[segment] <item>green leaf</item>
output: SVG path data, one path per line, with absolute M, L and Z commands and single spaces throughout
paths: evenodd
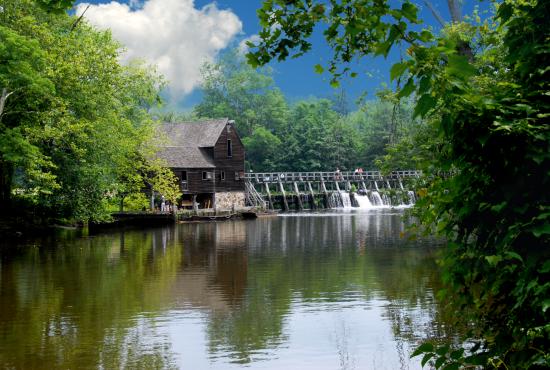
M 521 256 L 517 253 L 512 251 L 507 251 L 505 254 L 505 255 L 507 258 L 508 259 L 516 259 L 520 261 L 521 262 L 523 262 L 523 260 Z
M 430 77 L 426 76 L 425 76 L 421 78 L 419 84 L 419 94 L 423 94 L 430 90 L 431 85 L 431 81 Z
M 383 41 L 385 42 L 380 42 L 375 44 L 375 55 L 382 55 L 386 58 L 393 43 L 394 42 L 387 41 Z
M 426 30 L 423 30 L 420 34 L 419 39 L 424 42 L 428 42 L 433 40 L 433 34 L 430 32 Z
M 436 354 L 432 352 L 429 353 L 425 354 L 421 362 L 421 366 L 424 367 L 429 360 Z
M 447 365 L 442 369 L 447 370 L 458 370 L 460 368 L 460 364 L 458 363 L 452 363 Z
M 476 69 L 471 65 L 466 57 L 461 55 L 452 54 L 448 55 L 448 59 L 447 72 L 458 77 L 461 77 L 465 79 L 470 77 L 476 74 Z
M 417 15 L 418 10 L 416 6 L 411 3 L 407 2 L 405 2 L 402 6 L 401 11 L 402 15 L 406 17 L 407 19 L 413 23 L 414 23 L 418 22 Z
M 411 358 L 427 352 L 431 352 L 435 349 L 434 348 L 433 344 L 429 342 L 424 342 L 426 343 L 423 343 L 412 353 Z
M 486 256 L 485 258 L 486 260 L 489 264 L 490 265 L 494 267 L 500 262 L 503 260 L 502 256 L 497 255 L 493 255 L 491 256 Z
M 398 98 L 406 97 L 411 95 L 414 92 L 415 88 L 414 79 L 411 77 L 410 77 L 405 85 L 398 94 Z
M 491 210 L 498 213 L 499 212 L 506 207 L 508 203 L 505 201 L 504 201 L 500 203 L 491 207 Z
M 531 227 L 531 231 L 536 238 L 537 236 L 537 238 L 543 235 L 550 234 L 550 223 L 544 223 L 546 224 L 536 226 L 532 228 Z
M 434 365 L 436 369 L 439 369 L 443 364 L 446 360 L 447 359 L 443 356 L 438 358 L 436 359 L 438 360 L 436 360 Z
M 550 259 L 543 264 L 543 265 L 538 271 L 541 273 L 546 273 L 550 272 Z
M 390 77 L 391 81 L 392 81 L 401 76 L 406 71 L 408 67 L 408 63 L 404 62 L 405 63 L 396 63 L 391 67 L 390 72 Z
M 465 352 L 464 348 L 460 348 L 460 349 L 453 351 L 452 351 L 450 355 L 451 359 L 456 360 L 460 359 L 463 356 L 464 350 Z
M 316 64 L 314 67 L 315 72 L 319 74 L 322 74 L 324 72 L 324 68 L 320 64 Z
M 512 4 L 504 2 L 505 3 L 501 3 L 498 7 L 497 16 L 501 19 L 503 24 L 509 20 L 513 13 L 513 9 Z
M 440 356 L 444 356 L 449 350 L 451 348 L 447 345 L 445 345 L 440 347 L 436 350 L 436 354 Z
M 433 108 L 434 108 L 437 102 L 435 98 L 428 94 L 423 94 L 419 99 L 416 105 L 414 112 L 414 117 L 419 116 L 423 117 Z

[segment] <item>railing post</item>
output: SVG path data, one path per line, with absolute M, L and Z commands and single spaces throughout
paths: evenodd
M 282 193 L 283 199 L 283 207 L 284 211 L 288 211 L 289 209 L 288 203 L 286 197 L 286 195 L 283 183 L 280 181 L 279 180 L 279 185 L 281 193 Z
M 315 201 L 315 195 L 312 187 L 311 182 L 307 182 L 309 193 L 310 191 L 311 201 L 311 208 L 314 209 L 316 208 Z
M 298 202 L 298 204 L 299 210 L 303 210 L 303 206 L 297 182 L 293 182 L 294 188 Z
M 268 198 L 269 206 L 270 209 L 274 209 L 274 204 L 273 206 L 272 198 L 270 193 L 269 184 L 268 182 L 265 182 L 265 187 Z

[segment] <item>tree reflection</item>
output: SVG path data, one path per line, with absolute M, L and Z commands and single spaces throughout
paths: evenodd
M 448 326 L 434 297 L 434 292 L 439 288 L 435 255 L 437 251 L 437 241 L 429 239 L 410 242 L 399 236 L 405 230 L 400 214 L 384 215 L 367 215 L 332 217 L 283 217 L 276 219 L 261 219 L 254 222 L 240 223 L 239 237 L 231 247 L 231 232 L 223 231 L 221 224 L 197 227 L 186 226 L 186 234 L 193 230 L 196 243 L 189 252 L 196 257 L 207 250 L 210 257 L 199 257 L 201 261 L 209 260 L 210 276 L 226 277 L 222 279 L 211 278 L 208 285 L 201 285 L 201 290 L 223 299 L 226 305 L 231 302 L 231 308 L 211 305 L 208 322 L 209 349 L 214 358 L 217 354 L 229 357 L 239 363 L 252 362 L 259 351 L 276 347 L 286 342 L 285 323 L 294 301 L 317 303 L 319 311 L 327 308 L 321 303 L 345 301 L 359 297 L 363 302 L 377 299 L 387 301 L 385 317 L 391 322 L 400 355 L 408 362 L 408 354 L 403 353 L 403 342 L 413 346 L 423 337 L 451 337 L 456 333 Z M 241 288 L 237 291 L 228 289 L 236 280 Z M 225 234 L 227 239 L 212 236 Z M 223 248 L 218 246 L 223 239 Z
M 289 341 L 289 317 L 297 305 L 307 305 L 311 311 L 346 310 L 340 303 L 345 302 L 348 307 L 375 301 L 384 303 L 383 316 L 391 325 L 397 352 L 404 368 L 408 362 L 408 350 L 425 337 L 452 338 L 455 333 L 450 324 L 452 315 L 439 306 L 435 298 L 439 278 L 435 261 L 438 241 L 426 239 L 410 242 L 399 236 L 405 229 L 399 213 L 371 213 L 330 216 L 325 214 L 206 224 L 184 224 L 169 228 L 115 233 L 81 239 L 44 240 L 0 257 L 0 363 L 7 367 L 22 368 L 39 368 L 46 364 L 52 368 L 176 368 L 177 356 L 172 347 L 172 339 L 160 323 L 175 312 L 189 311 L 200 312 L 211 359 L 221 357 L 240 364 L 255 361 L 261 353 L 278 348 Z M 341 349 L 347 346 L 346 338 L 340 338 L 337 344 L 341 362 L 348 363 L 352 359 Z
M 166 308 L 166 303 L 170 298 L 170 287 L 174 281 L 183 256 L 180 248 L 174 248 L 162 240 L 163 234 L 145 232 L 111 235 L 77 240 L 43 240 L 32 246 L 26 246 L 13 255 L 2 254 L 0 296 L 0 331 L 2 339 L 0 346 L 0 363 L 7 367 L 20 368 L 118 368 L 122 367 L 137 368 L 172 367 L 173 361 L 168 340 L 160 335 L 148 337 L 152 342 L 144 342 L 145 338 L 138 333 L 139 329 L 153 326 L 156 311 Z M 146 312 L 153 314 L 144 316 L 136 324 L 136 315 Z M 147 352 L 143 348 L 154 348 Z

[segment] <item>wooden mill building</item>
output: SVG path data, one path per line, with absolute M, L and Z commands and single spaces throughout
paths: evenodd
M 245 198 L 245 187 L 244 170 L 245 154 L 244 147 L 231 119 L 224 119 L 193 122 L 171 123 L 165 123 L 160 126 L 165 138 L 165 145 L 157 152 L 157 156 L 165 161 L 174 172 L 179 180 L 182 197 L 181 206 L 190 207 L 194 204 L 200 208 L 212 208 L 227 209 L 244 206 Z

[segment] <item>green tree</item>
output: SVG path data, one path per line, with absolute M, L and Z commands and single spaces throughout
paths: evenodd
M 542 368 L 550 366 L 550 312 L 547 298 L 550 294 L 549 272 L 550 198 L 543 190 L 550 181 L 550 142 L 548 93 L 550 84 L 550 52 L 547 46 L 550 35 L 546 16 L 550 11 L 550 2 L 536 0 L 502 1 L 494 18 L 482 23 L 461 23 L 457 18 L 438 35 L 427 29 L 419 30 L 418 8 L 408 0 L 395 7 L 387 1 L 349 0 L 313 1 L 297 1 L 267 0 L 258 12 L 262 26 L 262 40 L 248 57 L 252 65 L 262 65 L 274 58 L 286 59 L 294 49 L 299 56 L 312 48 L 308 39 L 318 23 L 325 23 L 324 35 L 335 54 L 328 67 L 335 85 L 343 73 L 350 72 L 349 62 L 369 54 L 387 56 L 392 47 L 398 44 L 407 44 L 409 59 L 393 65 L 390 72 L 392 79 L 401 78 L 406 81 L 397 92 L 399 99 L 416 93 L 415 116 L 432 118 L 442 146 L 436 165 L 438 169 L 454 171 L 454 177 L 434 180 L 426 198 L 419 204 L 421 216 L 425 224 L 434 224 L 450 240 L 443 259 L 444 279 L 447 285 L 447 298 L 465 314 L 471 312 L 476 323 L 469 336 L 478 342 L 474 347 L 452 350 L 448 345 L 436 349 L 427 343 L 416 352 L 425 354 L 423 363 L 433 357 L 435 367 L 455 368 L 480 365 L 501 368 Z M 461 16 L 454 7 L 453 18 Z
M 337 167 L 344 169 L 350 169 L 355 155 L 356 144 L 355 133 L 346 123 L 340 115 L 332 109 L 332 102 L 325 99 L 318 99 L 306 101 L 300 101 L 293 106 L 290 120 L 283 140 L 286 144 L 284 159 L 285 168 L 295 171 L 320 171 L 333 170 Z
M 285 98 L 279 89 L 275 87 L 274 82 L 268 69 L 256 70 L 247 65 L 244 59 L 235 51 L 226 53 L 217 64 L 206 64 L 203 68 L 203 100 L 193 109 L 200 118 L 213 118 L 228 117 L 234 120 L 237 128 L 241 136 L 245 137 L 252 134 L 256 126 L 261 126 L 273 132 L 277 130 L 287 119 L 288 110 Z
M 155 123 L 147 112 L 161 102 L 158 93 L 163 81 L 154 70 L 140 62 L 124 66 L 119 64 L 120 45 L 112 39 L 109 32 L 96 31 L 83 20 L 74 28 L 75 18 L 64 13 L 48 13 L 31 1 L 8 1 L 4 3 L 1 54 L 9 63 L 3 63 L 0 72 L 3 95 L 3 109 L 0 124 L 0 172 L 2 179 L 2 202 L 7 210 L 11 199 L 26 201 L 24 208 L 37 207 L 50 217 L 83 220 L 108 217 L 107 208 L 109 199 L 117 195 L 140 191 L 147 177 L 158 175 L 158 165 L 149 162 Z
M 0 61 L 0 87 L 1 91 L 0 102 L 0 203 L 5 209 L 9 207 L 11 196 L 12 181 L 16 168 L 23 168 L 29 175 L 27 179 L 37 193 L 47 193 L 56 188 L 53 175 L 42 171 L 42 169 L 50 169 L 54 166 L 38 149 L 24 138 L 24 133 L 19 125 L 13 123 L 13 116 L 23 120 L 29 119 L 35 109 L 39 109 L 41 101 L 54 89 L 53 83 L 39 72 L 46 66 L 46 58 L 37 41 L 30 39 L 15 32 L 0 24 Z
M 246 151 L 249 168 L 256 169 L 263 171 L 275 171 L 280 170 L 278 161 L 282 143 L 280 139 L 268 130 L 261 126 L 257 126 L 250 136 L 243 138 L 243 143 L 246 148 Z

